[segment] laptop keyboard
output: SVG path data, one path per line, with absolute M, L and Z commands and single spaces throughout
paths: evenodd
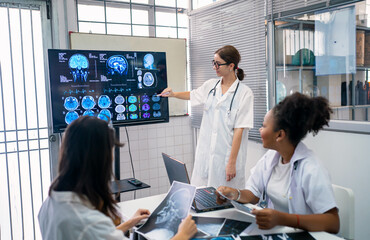
M 216 203 L 216 197 L 214 194 L 214 188 L 210 187 L 211 188 L 207 188 L 197 189 L 195 197 L 196 202 L 200 203 L 205 207 L 214 207 Z

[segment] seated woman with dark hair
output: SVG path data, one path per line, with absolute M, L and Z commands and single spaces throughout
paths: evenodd
M 150 212 L 144 209 L 139 209 L 130 220 L 122 223 L 116 204 L 110 189 L 110 182 L 112 178 L 113 146 L 124 146 L 115 139 L 114 130 L 108 126 L 108 123 L 95 117 L 83 116 L 74 121 L 68 126 L 64 135 L 60 151 L 58 175 L 49 188 L 49 196 L 42 205 L 38 216 L 43 239 L 52 239 L 56 240 L 67 239 L 126 239 L 123 234 L 142 220 L 148 217 Z M 198 231 L 195 224 L 190 215 L 179 225 L 178 233 L 172 239 L 189 239 Z
M 252 170 L 252 174 L 247 182 L 246 189 L 242 190 L 226 187 L 218 187 L 219 191 L 228 197 L 243 203 L 259 204 L 265 209 L 252 211 L 256 216 L 256 222 L 260 229 L 269 229 L 277 225 L 281 225 L 304 229 L 310 231 L 324 231 L 335 233 L 339 232 L 339 218 L 329 175 L 316 156 L 301 142 L 308 132 L 316 133 L 328 124 L 332 111 L 327 100 L 322 97 L 311 98 L 299 93 L 295 93 L 287 97 L 266 114 L 263 125 L 260 129 L 263 147 L 270 149 L 259 161 Z

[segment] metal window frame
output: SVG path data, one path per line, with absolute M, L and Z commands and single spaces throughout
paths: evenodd
M 23 204 L 22 189 L 28 186 L 22 186 L 20 160 L 20 153 L 28 153 L 28 161 L 29 187 L 31 203 L 33 238 L 36 238 L 36 231 L 39 231 L 35 219 L 36 210 L 34 208 L 34 198 L 32 177 L 31 164 L 31 158 L 30 153 L 36 151 L 40 157 L 38 163 L 40 168 L 39 172 L 40 176 L 40 187 L 41 199 L 44 200 L 46 196 L 43 193 L 44 188 L 43 183 L 44 179 L 42 174 L 45 170 L 42 165 L 41 157 L 43 150 L 50 150 L 50 145 L 46 148 L 41 146 L 41 141 L 49 138 L 40 137 L 43 130 L 47 130 L 49 135 L 51 131 L 51 118 L 49 110 L 47 116 L 47 127 L 40 127 L 38 114 L 36 114 L 36 128 L 29 128 L 28 124 L 27 105 L 27 93 L 30 89 L 26 90 L 24 65 L 25 61 L 23 47 L 24 38 L 22 30 L 22 17 L 21 10 L 30 10 L 30 21 L 32 49 L 31 49 L 33 61 L 33 79 L 34 91 L 36 106 L 36 112 L 39 113 L 38 102 L 38 93 L 36 79 L 36 68 L 34 44 L 33 15 L 34 10 L 40 11 L 40 19 L 43 42 L 42 51 L 45 60 L 46 58 L 47 48 L 51 47 L 51 25 L 47 18 L 48 14 L 47 4 L 50 4 L 50 1 L 41 1 L 9 0 L 5 2 L 0 3 L 0 6 L 7 8 L 8 16 L 8 30 L 11 35 L 9 9 L 18 9 L 20 28 L 20 45 L 21 53 L 20 60 L 22 63 L 23 73 L 22 78 L 23 89 L 18 89 L 23 92 L 25 109 L 25 129 L 18 128 L 17 123 L 17 106 L 15 102 L 15 87 L 13 63 L 12 64 L 11 74 L 13 90 L 15 123 L 15 130 L 7 130 L 6 127 L 5 117 L 3 117 L 4 131 L 0 132 L 4 134 L 4 139 L 5 149 L 5 158 L 7 171 L 8 197 L 9 205 L 10 229 L 11 238 L 14 239 L 14 230 L 12 218 L 12 202 L 10 198 L 10 188 L 8 158 L 8 154 L 16 154 L 17 156 L 19 189 L 20 193 L 21 225 L 22 236 L 24 237 L 24 231 Z M 45 81 L 45 97 L 47 110 L 49 107 L 48 99 L 50 99 L 48 93 L 47 81 Z M 10 151 L 6 148 L 8 143 L 16 143 L 16 151 Z M 15 132 L 15 140 L 7 141 L 7 133 Z M 37 149 L 30 149 L 30 140 L 37 140 Z M 20 150 L 20 142 L 26 142 L 27 150 Z M 4 111 L 4 93 L 1 86 L 2 104 L 2 111 Z M 28 132 L 36 129 L 36 138 L 30 136 Z M 25 131 L 25 138 L 20 139 L 18 135 L 20 131 Z M 45 78 L 47 80 L 47 62 L 44 60 Z M 12 39 L 10 34 L 9 39 L 10 49 L 12 49 Z M 10 51 L 10 61 L 13 62 L 13 55 L 12 51 Z M 0 68 L 0 84 L 3 86 L 1 75 L 1 65 Z M 49 160 L 52 155 L 49 151 Z
M 133 33 L 133 26 L 149 26 L 149 37 L 157 37 L 156 28 L 161 27 L 176 28 L 176 38 L 179 38 L 179 29 L 190 29 L 187 27 L 179 27 L 178 22 L 178 14 L 189 11 L 183 8 L 178 8 L 177 1 L 179 0 L 175 0 L 175 7 L 166 6 L 160 5 L 156 5 L 154 0 L 150 0 L 148 4 L 136 3 L 131 1 L 127 2 L 119 2 L 107 0 L 99 1 L 99 3 L 103 2 L 104 10 L 104 14 L 105 20 L 104 22 L 96 21 L 89 21 L 79 20 L 78 15 L 78 4 L 86 4 L 90 3 L 90 4 L 94 5 L 94 0 L 76 0 L 77 18 L 77 28 L 79 32 L 79 22 L 96 23 L 105 23 L 105 34 L 107 34 L 107 24 L 114 24 L 127 25 L 131 26 L 131 36 L 135 36 Z M 107 22 L 106 7 L 109 2 L 118 6 L 121 5 L 129 5 L 130 11 L 130 23 L 123 23 Z M 163 9 L 174 10 L 176 14 L 176 26 L 158 25 L 156 23 L 156 18 L 157 8 Z M 132 11 L 137 8 L 147 8 L 149 12 L 148 24 L 138 24 L 132 23 Z M 189 0 L 189 8 L 191 5 Z M 154 32 L 150 31 L 154 28 Z
M 364 1 L 362 0 L 329 0 L 324 3 L 320 3 L 292 10 L 282 12 L 274 13 L 273 8 L 275 0 L 264 0 L 270 3 L 265 6 L 270 5 L 271 9 L 266 9 L 266 12 L 269 13 L 266 17 L 268 30 L 267 31 L 268 40 L 267 44 L 268 62 L 267 66 L 268 70 L 268 96 L 269 110 L 275 105 L 276 99 L 275 93 L 276 85 L 276 78 L 275 55 L 275 25 L 273 24 L 275 20 L 281 20 L 288 17 L 292 17 L 300 15 L 307 13 L 311 13 L 317 11 L 329 10 L 335 8 L 341 7 L 345 5 L 349 5 L 354 3 Z M 349 133 L 366 134 L 370 134 L 370 122 L 363 121 L 349 120 L 331 120 L 328 127 L 326 127 L 322 130 L 328 131 L 345 132 Z

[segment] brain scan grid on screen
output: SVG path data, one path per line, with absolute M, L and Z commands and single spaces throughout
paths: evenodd
M 117 126 L 161 122 L 168 122 L 168 99 L 157 96 L 167 85 L 166 52 L 110 51 L 64 50 L 51 49 L 48 53 L 49 57 L 50 83 L 52 106 L 53 126 L 54 132 L 61 132 L 74 120 L 83 115 L 95 116 L 106 121 L 112 120 L 113 124 Z

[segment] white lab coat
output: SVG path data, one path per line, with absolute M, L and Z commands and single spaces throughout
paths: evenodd
M 321 214 L 337 206 L 335 200 L 329 175 L 327 171 L 311 150 L 306 147 L 301 141 L 297 146 L 290 162 L 291 166 L 288 194 L 288 199 L 289 213 L 300 214 Z M 273 169 L 278 163 L 280 155 L 277 151 L 269 150 L 258 162 L 255 167 L 251 170 L 251 175 L 247 182 L 246 189 L 250 190 L 256 197 L 260 198 L 260 204 L 263 200 L 263 193 L 266 188 Z M 266 193 L 265 196 L 265 200 L 268 208 L 274 208 L 273 204 Z
M 67 191 L 62 192 L 52 191 L 52 194 L 43 203 L 38 216 L 42 238 L 45 239 L 61 240 L 80 239 L 111 240 L 119 240 L 128 239 L 124 236 L 122 231 L 116 229 L 112 220 L 108 217 L 93 207 L 89 201 L 80 199 L 76 193 Z
M 217 188 L 219 186 L 227 186 L 241 188 L 245 188 L 245 165 L 247 154 L 247 150 L 248 130 L 253 127 L 253 105 L 254 101 L 253 94 L 250 88 L 244 84 L 240 83 L 235 95 L 230 112 L 229 111 L 231 102 L 239 80 L 237 78 L 224 95 L 222 95 L 221 85 L 221 81 L 217 84 L 215 95 L 211 91 L 215 86 L 219 79 L 210 79 L 197 89 L 190 92 L 190 103 L 194 106 L 203 104 L 204 108 L 202 121 L 195 155 L 195 159 L 192 177 L 191 184 L 198 186 L 212 186 Z M 236 177 L 227 183 L 225 170 L 229 159 L 234 132 L 234 128 L 245 128 L 236 162 Z

